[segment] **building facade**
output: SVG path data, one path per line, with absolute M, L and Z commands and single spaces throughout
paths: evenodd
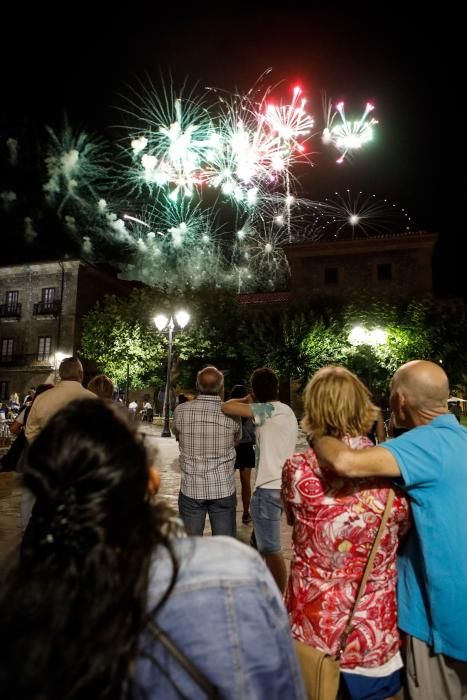
M 8 398 L 12 392 L 17 392 L 22 399 L 30 387 L 46 382 L 54 382 L 57 378 L 58 365 L 63 356 L 76 355 L 79 349 L 82 317 L 105 294 L 127 295 L 132 286 L 105 271 L 76 260 L 64 260 L 60 261 L 40 262 L 0 267 L 0 399 Z
M 327 240 L 290 245 L 285 248 L 290 268 L 291 280 L 291 290 L 293 294 L 322 295 L 345 298 L 353 294 L 365 292 L 377 297 L 398 298 L 419 298 L 433 293 L 432 258 L 435 244 L 437 240 L 437 234 L 424 232 L 392 234 L 349 240 Z

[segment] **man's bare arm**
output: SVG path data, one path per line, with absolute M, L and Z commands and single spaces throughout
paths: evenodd
M 222 404 L 221 408 L 224 413 L 231 416 L 249 417 L 253 417 L 253 412 L 250 405 L 251 398 L 248 396 L 243 399 L 232 399 Z
M 399 477 L 401 473 L 396 460 L 392 453 L 388 449 L 378 447 L 353 450 L 335 438 L 329 437 L 324 437 L 313 441 L 313 447 L 324 467 L 328 467 L 339 475 L 347 477 L 372 477 L 376 476 Z

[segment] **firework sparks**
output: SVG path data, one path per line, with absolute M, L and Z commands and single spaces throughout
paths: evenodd
M 263 87 L 259 81 L 244 95 L 211 90 L 210 100 L 183 86 L 180 91 L 163 84 L 157 91 L 151 83 L 131 92 L 124 111 L 132 120 L 122 147 L 125 164 L 120 177 L 122 193 L 117 208 L 98 198 L 95 186 L 99 151 L 84 150 L 85 143 L 68 138 L 66 143 L 55 137 L 55 150 L 48 155 L 49 181 L 46 186 L 49 197 L 60 196 L 77 201 L 83 191 L 91 195 L 96 234 L 92 226 L 85 230 L 92 235 L 92 249 L 99 236 L 119 245 L 124 254 L 123 275 L 167 290 L 203 284 L 229 285 L 239 290 L 273 288 L 284 285 L 288 276 L 288 265 L 283 246 L 297 240 L 316 240 L 332 225 L 339 233 L 344 227 L 363 228 L 367 210 L 346 205 L 350 212 L 343 215 L 344 201 L 327 202 L 322 206 L 297 196 L 298 183 L 292 171 L 298 162 L 310 163 L 307 144 L 313 135 L 314 121 L 300 87 L 295 86 L 288 101 L 273 100 L 273 87 Z M 323 140 L 335 146 L 341 154 L 339 161 L 371 140 L 376 120 L 371 117 L 373 107 L 369 104 L 359 120 L 348 122 L 341 102 L 332 115 L 330 107 Z M 116 214 L 123 206 L 128 210 L 124 216 Z
M 344 103 L 341 102 L 336 105 L 336 112 L 330 116 L 327 127 L 323 131 L 322 139 L 324 144 L 332 144 L 341 152 L 341 156 L 337 159 L 336 163 L 342 163 L 349 151 L 357 150 L 373 139 L 373 127 L 379 122 L 372 117 L 367 119 L 374 109 L 372 104 L 368 103 L 360 119 L 356 120 L 348 120 L 345 115 L 344 107 Z M 340 123 L 334 125 L 334 121 L 339 114 L 340 119 Z
M 327 229 L 334 231 L 334 238 L 349 236 L 353 238 L 359 233 L 366 235 L 379 234 L 391 231 L 400 232 L 404 230 L 408 231 L 412 229 L 411 218 L 404 209 L 386 199 L 378 199 L 375 194 L 369 195 L 359 192 L 357 196 L 353 196 L 349 188 L 344 195 L 335 192 L 335 198 L 326 200 L 321 206 L 322 215 L 327 217 Z
M 44 190 L 50 204 L 59 204 L 58 213 L 61 214 L 63 207 L 71 200 L 85 205 L 90 197 L 97 199 L 97 192 L 99 188 L 104 186 L 107 178 L 106 166 L 106 148 L 100 140 L 94 139 L 82 131 L 75 135 L 67 123 L 59 134 L 48 127 L 49 141 L 47 155 L 45 160 L 49 177 L 48 181 L 44 185 Z
M 248 267 L 255 280 L 258 287 L 273 288 L 283 284 L 289 273 L 288 262 L 284 250 L 284 245 L 288 243 L 288 234 L 286 229 L 277 227 L 273 224 L 267 225 L 259 221 L 251 230 L 247 242 L 245 258 L 248 262 Z
M 302 153 L 304 150 L 303 142 L 298 138 L 310 137 L 311 131 L 314 125 L 314 119 L 305 112 L 306 99 L 303 98 L 298 101 L 302 91 L 300 87 L 296 86 L 293 91 L 293 99 L 290 105 L 285 105 L 275 106 L 268 104 L 266 112 L 266 121 L 272 132 L 277 134 L 278 138 L 285 143 Z

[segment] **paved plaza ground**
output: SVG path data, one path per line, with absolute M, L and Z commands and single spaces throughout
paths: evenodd
M 161 474 L 161 482 L 160 495 L 177 511 L 177 502 L 180 482 L 179 455 L 178 443 L 172 438 L 160 438 L 161 427 L 147 424 L 142 424 L 141 430 L 145 433 L 145 440 L 150 450 L 154 450 L 154 460 Z M 21 488 L 20 478 L 14 473 L 0 473 L 0 561 L 7 552 L 18 543 L 21 535 L 20 518 L 20 510 Z M 252 524 L 246 525 L 241 523 L 242 513 L 242 505 L 240 495 L 240 483 L 237 469 L 237 536 L 241 541 L 248 542 L 252 531 Z M 287 524 L 283 515 L 281 526 L 281 540 L 287 564 L 290 560 L 291 548 L 291 529 Z M 300 434 L 296 450 L 301 451 L 307 448 L 304 436 Z M 205 535 L 211 535 L 209 518 L 206 522 Z M 254 478 L 254 469 L 252 475 L 252 482 Z

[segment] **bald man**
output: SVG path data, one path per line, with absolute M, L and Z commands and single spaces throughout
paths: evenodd
M 399 627 L 408 634 L 406 666 L 408 699 L 413 700 L 460 700 L 467 696 L 467 431 L 448 410 L 449 383 L 445 372 L 436 364 L 425 361 L 412 361 L 399 368 L 392 379 L 390 401 L 397 424 L 411 430 L 379 447 L 368 450 L 351 450 L 334 438 L 324 437 L 313 443 L 320 460 L 340 475 L 349 477 L 386 476 L 394 478 L 410 498 L 415 526 L 398 560 L 398 589 Z
M 180 459 L 181 481 L 179 497 L 179 511 L 188 534 L 203 535 L 207 513 L 209 516 L 213 535 L 226 535 L 235 537 L 236 525 L 235 446 L 241 438 L 241 422 L 224 414 L 221 409 L 221 394 L 223 394 L 224 380 L 223 375 L 216 367 L 208 366 L 199 372 L 197 378 L 198 395 L 195 400 L 178 405 L 174 412 L 173 428 L 180 445 Z

